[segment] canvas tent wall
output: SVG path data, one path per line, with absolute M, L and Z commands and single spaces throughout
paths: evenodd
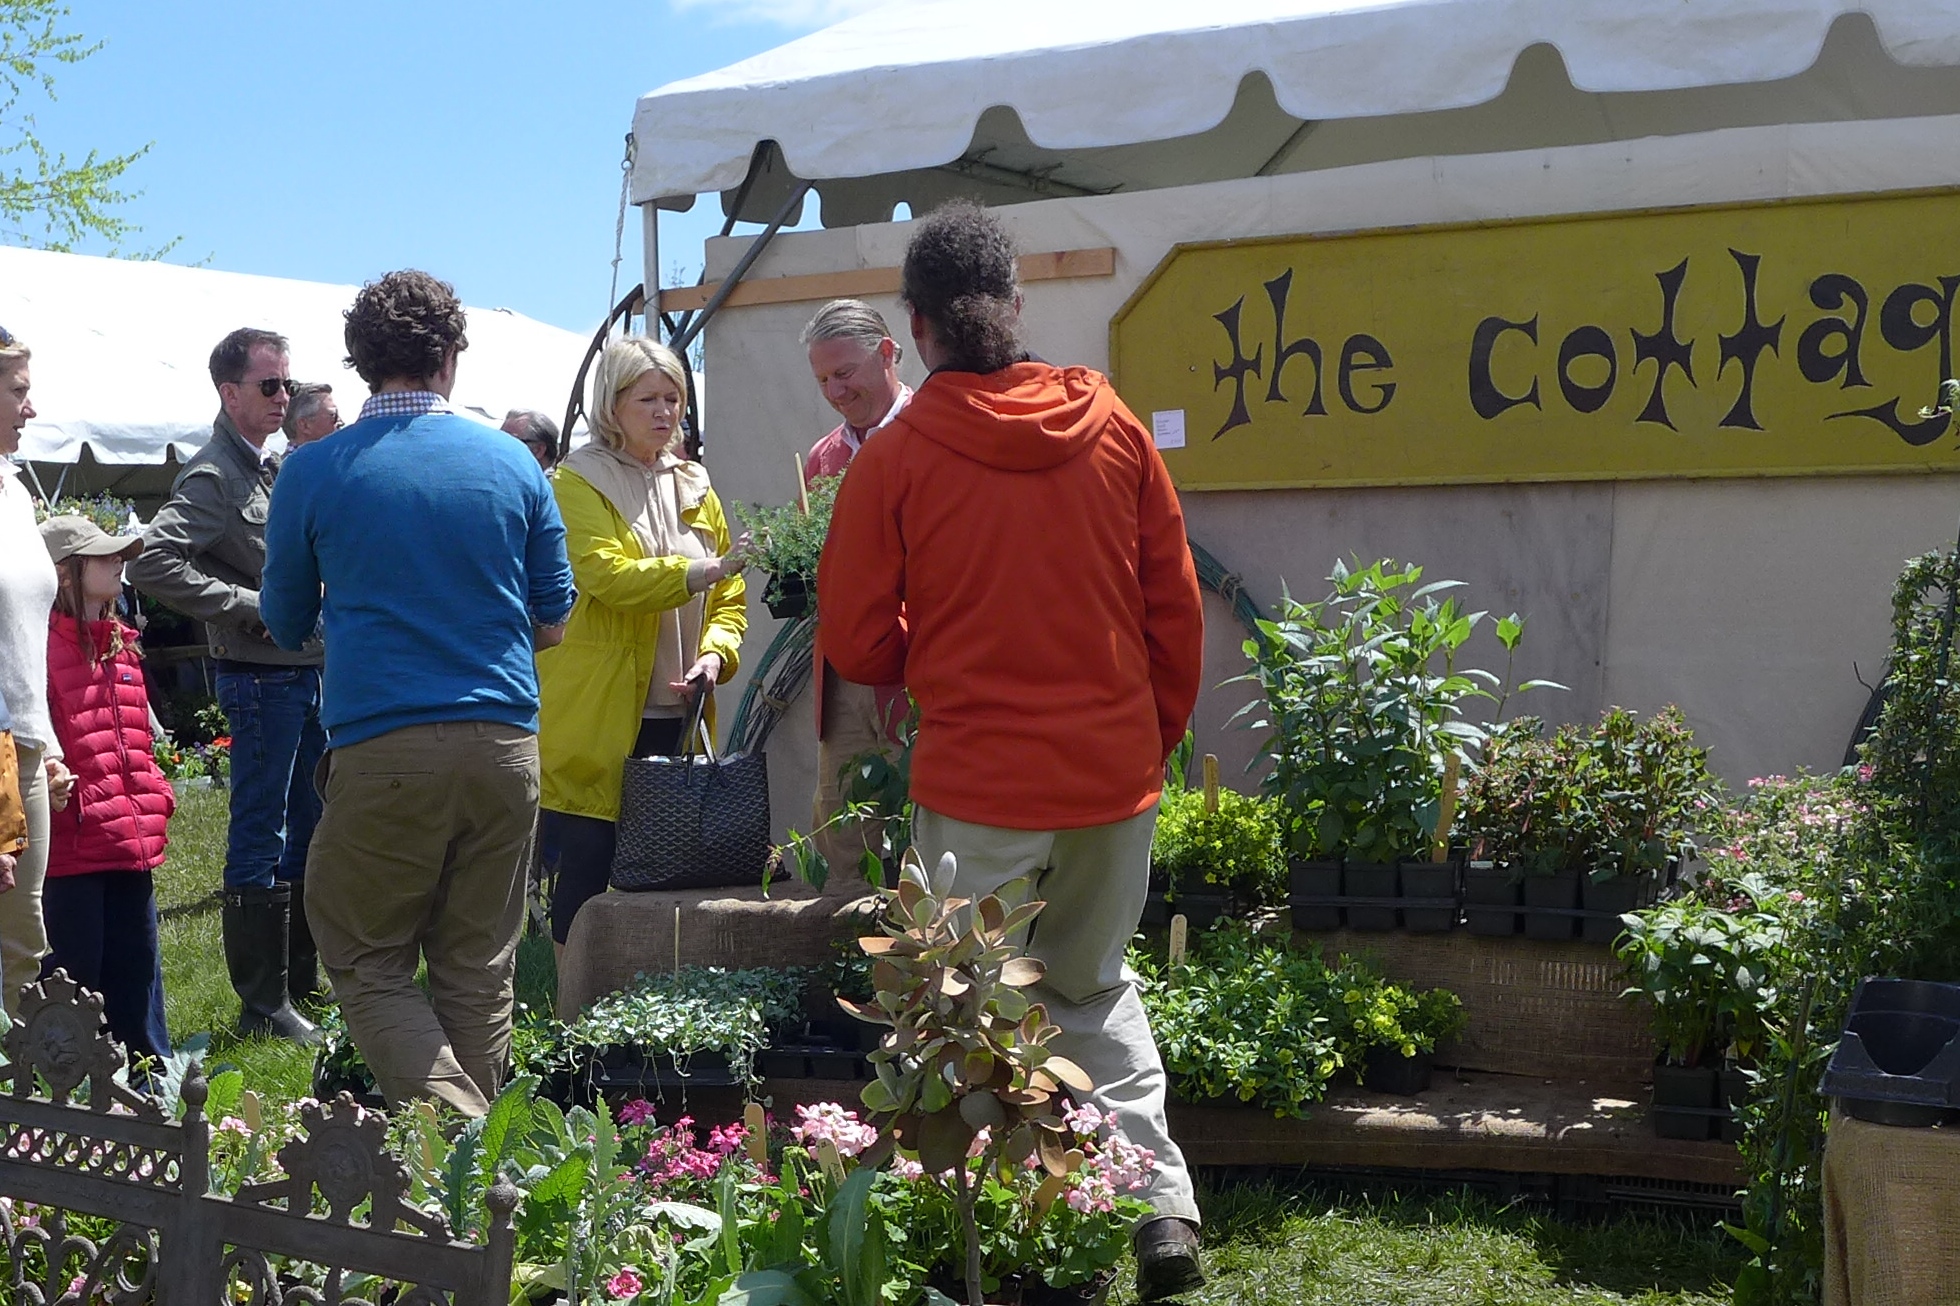
M 635 197 L 647 215 L 713 188 L 755 219 L 810 181 L 831 229 L 776 236 L 707 331 L 708 367 L 730 377 L 706 418 L 708 458 L 723 497 L 779 502 L 793 495 L 790 456 L 835 422 L 809 380 L 795 334 L 823 295 L 860 292 L 899 322 L 892 293 L 908 227 L 881 219 L 962 192 L 999 205 L 1022 247 L 1098 273 L 1028 281 L 1025 310 L 1032 346 L 1048 359 L 1110 367 L 1112 330 L 1146 308 L 1179 246 L 1441 226 L 1452 240 L 1492 224 L 1728 204 L 1751 223 L 1776 208 L 1827 262 L 1841 221 L 1830 197 L 1960 187 L 1960 3 L 1701 0 L 1694 4 L 1435 0 L 1390 4 L 1266 0 L 1201 20 L 1170 4 L 1070 4 L 1055 23 L 1055 6 L 918 4 L 878 11 L 733 68 L 656 91 L 639 104 Z M 1262 601 L 1315 588 L 1335 556 L 1394 554 L 1470 583 L 1477 604 L 1533 618 L 1519 673 L 1557 679 L 1573 691 L 1530 704 L 1553 719 L 1584 719 L 1606 705 L 1682 704 L 1728 778 L 1836 764 L 1885 653 L 1890 581 L 1904 557 L 1951 541 L 1960 498 L 1952 435 L 1858 475 L 1848 466 L 1764 469 L 1599 471 L 1397 476 L 1313 488 L 1199 489 L 1191 469 L 1227 443 L 1198 430 L 1172 461 L 1192 533 Z M 780 820 L 800 821 L 815 761 L 806 711 L 796 710 L 771 748 Z M 1204 745 L 1232 763 L 1250 759 L 1255 737 L 1222 729 L 1244 687 L 1206 692 L 1197 718 Z M 1735 383 L 1725 316 L 1682 325 L 1700 376 Z M 1183 355 L 1202 395 L 1235 360 L 1216 321 L 1199 321 Z M 1225 604 L 1210 600 L 1206 684 L 1220 684 L 1244 665 Z M 1793 371 L 1800 332 L 1823 312 L 1806 301 L 1779 307 L 1788 333 L 1760 357 Z M 1647 439 L 1628 394 L 1601 411 L 1609 451 Z M 1626 375 L 1654 376 L 1632 335 L 1659 329 L 1650 318 L 1613 326 Z M 1913 357 L 1911 407 L 1930 398 L 1945 345 Z M 707 247 L 709 284 L 726 275 L 750 242 L 724 239 Z M 1387 267 L 1360 300 L 1391 304 L 1406 271 Z M 1118 389 L 1141 396 L 1163 378 L 1118 367 Z M 1351 432 L 1361 419 L 1336 406 L 1316 431 Z M 759 651 L 774 625 L 755 604 L 750 647 Z M 1812 419 L 1798 434 L 1815 442 L 1849 428 Z M 1958 224 L 1913 235 L 1920 247 L 1950 243 Z M 663 308 L 700 303 L 685 287 L 662 295 Z M 1960 273 L 1960 252 L 1924 277 Z M 1664 262 L 1637 277 L 1651 295 Z
M 356 287 L 13 248 L 0 248 L 0 322 L 32 347 L 33 398 L 39 416 L 25 428 L 21 455 L 49 493 L 111 493 L 151 504 L 162 499 L 181 464 L 208 439 L 218 405 L 208 373 L 208 353 L 227 332 L 241 326 L 266 327 L 289 337 L 293 377 L 331 383 L 344 418 L 351 422 L 367 389 L 344 364 L 343 316 Z M 469 346 L 460 365 L 454 402 L 501 418 L 513 406 L 560 413 L 586 344 L 578 335 L 502 309 L 468 309 Z

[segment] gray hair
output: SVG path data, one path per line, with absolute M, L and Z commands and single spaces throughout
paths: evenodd
M 304 382 L 297 385 L 288 406 L 282 429 L 289 438 L 297 435 L 297 424 L 317 414 L 325 397 L 332 394 L 331 384 L 315 382 Z
M 874 352 L 886 338 L 893 339 L 895 347 L 894 363 L 903 358 L 903 348 L 891 334 L 883 316 L 861 299 L 834 299 L 822 306 L 802 331 L 799 342 L 806 347 L 819 342 L 836 339 L 852 339 Z
M 559 441 L 560 432 L 557 423 L 547 414 L 534 410 L 510 409 L 500 425 L 505 431 L 526 442 L 538 442 L 547 444 L 555 454 Z

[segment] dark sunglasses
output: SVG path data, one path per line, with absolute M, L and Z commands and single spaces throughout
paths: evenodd
M 18 343 L 18 338 L 5 328 L 0 325 L 0 348 L 14 348 Z
M 261 395 L 268 398 L 272 397 L 283 389 L 289 397 L 293 396 L 299 385 L 298 381 L 269 376 L 260 380 L 256 387 Z M 242 381 L 235 383 L 243 387 L 247 384 Z

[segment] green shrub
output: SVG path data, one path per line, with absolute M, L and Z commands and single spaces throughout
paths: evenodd
M 1218 811 L 1207 812 L 1203 790 L 1165 790 L 1152 845 L 1152 871 L 1165 876 L 1172 891 L 1193 888 L 1199 881 L 1222 888 L 1246 906 L 1277 903 L 1284 895 L 1285 864 L 1277 806 L 1272 800 L 1220 789 Z
M 734 516 L 754 535 L 753 563 L 777 579 L 792 576 L 809 577 L 813 582 L 829 527 L 835 497 L 842 476 L 816 478 L 807 485 L 808 511 L 797 502 L 776 506 L 733 503 Z

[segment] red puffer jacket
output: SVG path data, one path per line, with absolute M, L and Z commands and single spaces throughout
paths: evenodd
M 132 630 L 123 627 L 123 651 L 107 656 L 114 634 L 114 621 L 90 623 L 89 631 L 98 661 L 89 662 L 80 642 L 81 623 L 58 612 L 51 616 L 48 653 L 49 703 L 57 737 L 76 784 L 68 807 L 52 816 L 47 875 L 60 876 L 105 871 L 150 871 L 163 862 L 167 825 L 175 806 L 174 792 L 153 759 L 146 688 Z

